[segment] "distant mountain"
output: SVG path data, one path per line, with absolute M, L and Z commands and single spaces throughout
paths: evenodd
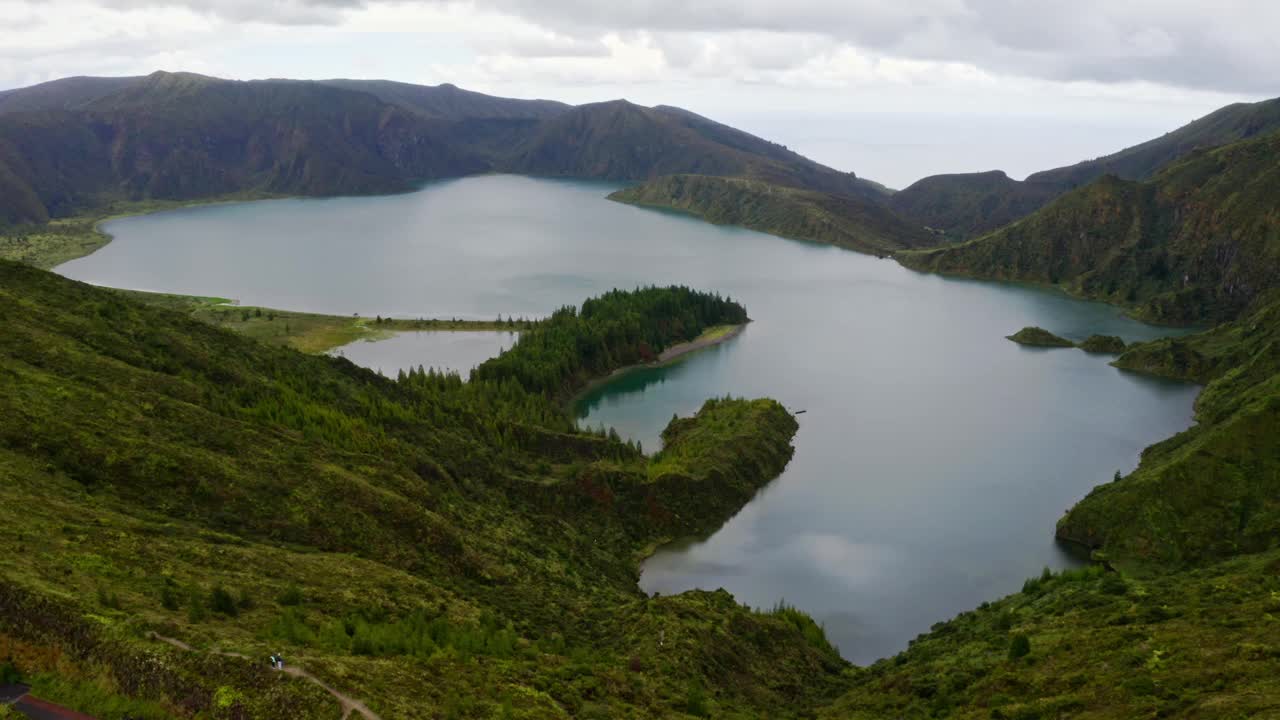
M 549 100 L 529 100 L 502 98 L 465 90 L 448 83 L 435 86 L 426 86 L 383 80 L 359 80 L 336 79 L 319 81 L 323 84 L 344 89 L 370 93 L 384 102 L 401 107 L 431 118 L 452 120 L 481 118 L 524 119 L 549 117 L 569 110 L 571 105 Z
M 918 269 L 983 277 L 1057 284 L 1081 295 L 1138 306 L 1147 320 L 1177 324 L 1232 319 L 1268 290 L 1280 285 L 1280 132 L 1214 149 L 1195 151 L 1143 183 L 1107 176 L 1067 194 L 1021 221 L 970 242 L 924 252 L 899 254 L 902 264 Z
M 933 235 L 913 225 L 905 223 L 881 203 L 860 197 L 784 187 L 757 180 L 691 175 L 671 175 L 615 192 L 610 199 L 637 205 L 662 207 L 683 210 L 713 223 L 736 225 L 784 237 L 829 243 L 864 252 L 883 254 L 906 248 L 931 246 L 937 242 Z
M 678 173 L 744 177 L 780 185 L 881 202 L 888 195 L 882 186 L 813 162 L 786 148 L 675 107 L 646 108 L 620 101 L 572 107 L 552 101 L 497 98 L 445 85 L 431 87 L 384 81 L 346 80 L 310 81 L 283 80 L 231 81 L 189 73 L 158 72 L 142 78 L 74 78 L 6 92 L 0 102 L 0 223 L 38 223 L 114 200 L 155 198 L 181 200 L 239 193 L 317 195 L 379 193 L 406 190 L 422 180 L 492 171 L 611 180 L 643 180 Z
M 1146 180 L 1165 165 L 1199 149 L 1219 146 L 1280 130 L 1280 98 L 1251 104 L 1240 103 L 1227 106 L 1163 136 L 1107 156 L 1066 167 L 1036 173 L 1021 182 L 1007 178 L 1003 173 L 976 173 L 934 176 L 923 179 L 894 195 L 891 206 L 906 218 L 944 231 L 958 239 L 972 238 L 1000 227 L 1029 214 L 1062 194 L 1108 174 L 1127 180 Z
M 0 114 L 11 112 L 34 112 L 54 110 L 78 110 L 92 102 L 122 89 L 144 78 L 138 77 L 69 77 L 23 88 L 0 91 Z
M 485 171 L 490 163 L 435 137 L 418 115 L 382 102 L 371 95 L 308 82 L 288 81 L 235 82 L 182 73 L 157 73 L 74 110 L 0 114 L 0 179 L 18 193 L 0 198 L 0 208 L 10 221 L 39 221 L 42 215 L 65 215 L 107 200 L 122 198 L 185 199 L 248 191 L 311 195 L 388 192 L 407 190 L 413 180 Z M 44 212 L 30 201 L 37 197 Z
M 783 147 L 683 110 L 662 106 L 650 108 L 621 100 L 580 106 L 546 120 L 502 167 L 508 171 L 532 175 L 598 178 L 612 180 L 649 180 L 663 175 L 684 174 L 746 177 L 785 186 L 867 197 L 882 197 L 883 191 L 873 183 L 863 182 L 851 173 L 840 172 L 814 162 Z

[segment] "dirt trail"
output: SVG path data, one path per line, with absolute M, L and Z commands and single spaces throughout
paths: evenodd
M 301 678 L 313 683 L 333 696 L 341 705 L 343 712 L 342 719 L 346 720 L 354 712 L 359 714 L 368 720 L 382 720 L 379 716 L 369 709 L 364 703 L 349 696 L 339 691 L 300 667 L 286 665 L 284 669 L 279 671 L 291 676 Z M 188 652 L 202 652 L 180 640 L 164 636 L 151 632 L 151 638 Z M 233 652 L 210 650 L 211 654 L 250 660 L 249 656 L 239 653 Z

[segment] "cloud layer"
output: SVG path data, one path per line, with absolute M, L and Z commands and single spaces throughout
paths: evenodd
M 1280 3 L 1265 0 L 1075 0 L 1069 3 L 1008 0 L 633 0 L 620 4 L 593 0 L 422 0 L 0 0 L 0 16 L 7 18 L 0 35 L 0 72 L 10 76 L 55 73 L 56 58 L 103 51 L 106 68 L 129 58 L 184 57 L 213 34 L 233 34 L 245 28 L 354 27 L 372 18 L 401 18 L 397 31 L 439 32 L 431 18 L 470 18 L 471 24 L 450 26 L 475 53 L 478 64 L 495 72 L 545 73 L 561 82 L 634 82 L 668 70 L 754 82 L 799 82 L 797 70 L 818 68 L 829 82 L 833 66 L 863 63 L 851 73 L 952 72 L 963 66 L 969 74 L 1105 84 L 1140 82 L 1177 88 L 1258 95 L 1279 94 L 1280 44 L 1273 35 L 1280 22 Z

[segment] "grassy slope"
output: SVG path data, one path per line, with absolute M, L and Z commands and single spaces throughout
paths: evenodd
M 672 208 L 689 212 L 714 223 L 737 225 L 784 237 L 828 243 L 864 252 L 885 253 L 904 248 L 927 246 L 935 241 L 931 234 L 903 222 L 878 203 L 862 199 L 783 187 L 756 180 L 695 175 L 672 175 L 615 192 L 609 199 L 637 205 Z
M 1054 284 L 1079 295 L 1137 306 L 1140 317 L 1149 321 L 1179 324 L 1232 319 L 1280 280 L 1273 268 L 1280 266 L 1280 208 L 1274 188 L 1280 183 L 1280 133 L 1189 156 L 1141 184 L 1108 177 L 1068 194 L 1038 212 L 1002 230 L 964 244 L 927 251 L 900 253 L 900 262 L 915 269 L 972 276 Z
M 825 719 L 904 718 L 1021 719 L 1070 717 L 1082 719 L 1168 717 L 1205 718 L 1268 718 L 1280 715 L 1280 552 L 1270 551 L 1187 572 L 1128 579 L 1096 567 L 1028 581 L 1024 591 L 938 624 L 899 656 L 850 674 L 855 688 L 819 715 Z M 1009 651 L 1019 636 L 1027 638 L 1029 653 L 1015 659 Z
M 172 312 L 16 264 L 0 262 L 0 473 L 0 575 L 0 641 L 28 675 L 55 670 L 69 682 L 153 702 L 179 715 L 309 717 L 337 711 L 305 685 L 278 684 L 261 664 L 173 651 L 140 638 L 145 629 L 257 656 L 277 649 L 391 717 L 490 717 L 509 705 L 513 717 L 650 717 L 709 707 L 725 717 L 801 714 L 831 695 L 843 665 L 803 616 L 750 612 L 720 592 L 648 600 L 635 587 L 637 557 L 661 539 L 716 527 L 786 463 L 796 423 L 773 401 L 711 402 L 692 425 L 699 452 L 667 449 L 682 461 L 651 478 L 649 461 L 624 444 L 496 415 L 520 396 L 514 388 L 473 383 L 397 384 L 338 360 L 271 347 Z M 210 596 L 218 585 L 248 601 L 234 613 L 218 611 Z M 718 439 L 736 449 L 732 457 L 702 452 Z

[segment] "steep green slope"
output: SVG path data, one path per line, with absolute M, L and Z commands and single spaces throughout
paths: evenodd
M 1280 261 L 1280 194 L 1280 133 L 1188 156 L 1143 184 L 1106 177 L 1066 195 L 1022 221 L 984 237 L 955 246 L 898 255 L 902 264 L 916 269 L 981 277 L 1053 284 L 1080 295 L 1136 306 L 1142 318 L 1167 324 L 1233 319 L 1260 295 L 1280 283 L 1275 269 Z
M 1273 296 L 1240 320 L 1194 336 L 1134 345 L 1114 363 L 1119 367 L 1157 375 L 1208 383 L 1197 404 L 1197 426 L 1148 449 L 1135 473 L 1094 490 L 1059 522 L 1058 537 L 1102 550 L 1111 558 L 1176 565 L 1202 563 L 1239 554 L 1271 549 L 1280 535 L 1280 440 L 1274 430 L 1280 426 L 1280 298 Z
M 807 618 L 751 612 L 721 592 L 648 599 L 635 587 L 637 559 L 663 539 L 714 529 L 789 460 L 796 423 L 775 401 L 710 401 L 652 461 L 616 439 L 578 432 L 552 396 L 530 393 L 515 379 L 414 373 L 397 383 L 339 360 L 270 347 L 157 307 L 16 264 L 0 264 L 0 543 L 0 604 L 23 611 L 0 613 L 0 650 L 53 698 L 119 718 L 83 697 L 125 695 L 184 717 L 315 717 L 324 698 L 291 683 L 264 694 L 266 664 L 162 648 L 144 639 L 149 631 L 259 657 L 276 650 L 391 717 L 489 716 L 510 710 L 513 717 L 668 716 L 708 706 L 729 715 L 800 714 L 833 692 L 842 664 Z M 577 313 L 609 357 L 624 358 L 637 339 L 620 331 L 634 327 L 661 345 L 741 307 L 687 291 L 619 293 Z M 591 347 L 589 336 L 560 335 L 549 320 L 503 357 L 503 367 L 545 368 L 544 326 L 571 347 Z M 630 308 L 664 306 L 678 315 L 696 305 L 692 327 L 651 328 Z M 549 370 L 567 379 L 571 365 Z
M 851 673 L 852 690 L 818 715 L 822 718 L 856 720 L 887 718 L 955 718 L 959 720 L 1030 718 L 1273 718 L 1280 695 L 1280 604 L 1280 552 L 1272 551 L 1193 571 L 1133 578 L 1095 567 L 1027 580 L 1022 592 L 938 623 L 897 657 Z
M 891 207 L 905 218 L 945 232 L 957 239 L 973 238 L 1004 226 L 1030 214 L 1061 195 L 1107 175 L 1133 181 L 1148 180 L 1166 165 L 1186 157 L 1195 151 L 1216 147 L 1267 134 L 1280 130 L 1280 98 L 1251 104 L 1239 103 L 1225 107 L 1163 136 L 1113 154 L 1067 167 L 1034 173 L 1024 181 L 1011 180 L 1000 171 L 936 176 L 923 179 L 891 197 Z
M 532 175 L 598 178 L 612 180 L 645 180 L 671 174 L 695 174 L 717 176 L 741 176 L 777 184 L 843 194 L 879 197 L 881 193 L 853 175 L 819 165 L 782 147 L 682 110 L 662 107 L 648 108 L 620 100 L 579 106 L 544 121 L 501 167 L 507 171 Z
M 981 173 L 941 175 L 925 178 L 894 194 L 889 200 L 889 206 L 902 217 L 945 233 L 952 240 L 976 237 L 1008 224 L 1037 210 L 1062 192 L 1062 187 L 1048 183 L 1022 182 L 1013 180 L 1000 170 Z
M 737 225 L 785 237 L 829 243 L 868 253 L 885 253 L 900 249 L 932 245 L 935 240 L 932 234 L 904 223 L 881 204 L 855 197 L 794 189 L 751 179 L 713 177 L 702 175 L 667 176 L 613 193 L 609 199 L 637 205 L 680 209 L 717 224 Z

